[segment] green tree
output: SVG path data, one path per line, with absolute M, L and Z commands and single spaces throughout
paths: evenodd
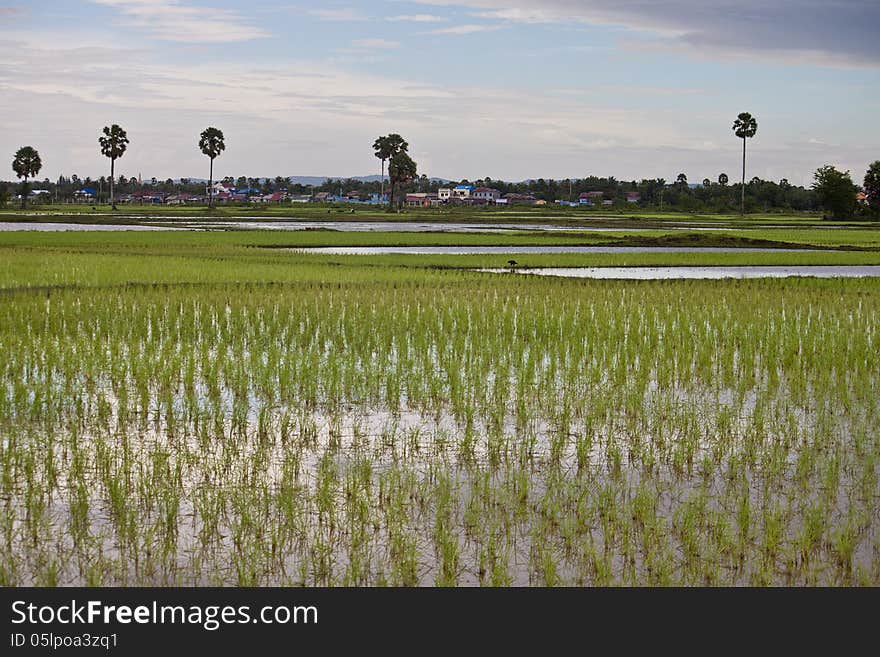
M 719 173 L 718 181 L 719 185 L 724 186 L 728 185 L 729 180 L 729 176 L 725 173 L 721 173 L 720 175 Z
M 18 178 L 23 179 L 21 196 L 22 200 L 22 209 L 26 208 L 26 202 L 29 190 L 28 179 L 37 175 L 42 167 L 42 163 L 38 152 L 32 146 L 26 146 L 21 148 L 16 152 L 12 163 L 12 167 Z
M 711 186 L 711 182 L 709 178 L 704 178 L 702 182 L 703 187 L 708 188 Z
M 395 188 L 398 184 L 402 184 L 410 181 L 417 176 L 417 165 L 409 156 L 405 150 L 400 150 L 392 155 L 389 159 L 389 164 L 388 171 L 391 190 L 390 199 L 390 207 L 394 207 Z
M 110 186 L 110 201 L 112 209 L 116 210 L 114 194 L 114 178 L 115 160 L 122 157 L 126 151 L 129 140 L 127 136 L 126 131 L 116 124 L 112 124 L 112 126 L 103 128 L 103 135 L 99 137 L 99 143 L 102 154 L 110 159 L 111 163 Z
M 863 182 L 863 186 L 869 206 L 872 210 L 880 210 L 880 159 L 868 166 Z
M 386 160 L 390 160 L 396 153 L 408 151 L 408 142 L 395 132 L 388 135 L 379 137 L 373 142 L 374 156 L 381 160 L 381 177 L 380 194 L 384 197 L 384 180 L 385 176 L 384 169 Z M 390 176 L 390 164 L 389 166 L 389 178 Z
M 737 137 L 743 139 L 743 153 L 741 199 L 741 214 L 745 215 L 745 186 L 746 164 L 746 139 L 754 137 L 757 131 L 757 121 L 749 112 L 744 112 L 739 114 L 732 127 Z
M 223 132 L 215 127 L 208 127 L 200 134 L 199 147 L 202 153 L 210 158 L 209 181 L 209 207 L 213 208 L 213 161 L 217 157 L 225 150 L 225 142 Z
M 851 179 L 849 171 L 842 172 L 830 165 L 826 165 L 817 169 L 814 175 L 814 182 L 811 187 L 816 193 L 820 207 L 828 212 L 831 219 L 845 219 L 851 217 L 855 209 L 857 188 Z
M 676 184 L 682 187 L 683 187 L 687 185 L 687 178 L 686 174 L 680 172 L 677 176 L 676 180 Z

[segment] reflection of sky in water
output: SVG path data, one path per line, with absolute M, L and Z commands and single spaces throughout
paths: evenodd
M 694 279 L 811 277 L 831 278 L 880 277 L 880 265 L 865 265 L 863 266 L 722 266 L 700 267 L 685 266 L 659 267 L 594 267 L 519 269 L 480 269 L 475 271 L 497 273 L 504 272 L 576 278 L 646 280 L 669 279 Z
M 584 246 L 570 246 L 395 246 L 363 247 L 308 247 L 292 249 L 286 249 L 305 253 L 339 255 L 378 255 L 401 254 L 438 255 L 527 254 L 569 254 L 660 253 L 724 253 L 775 252 L 804 252 L 816 250 L 797 249 L 730 248 L 726 247 L 688 247 Z

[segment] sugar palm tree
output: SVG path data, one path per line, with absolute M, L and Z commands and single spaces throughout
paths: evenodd
M 408 143 L 399 134 L 391 133 L 388 135 L 379 137 L 373 142 L 374 156 L 381 160 L 381 177 L 380 192 L 382 197 L 384 197 L 384 179 L 385 175 L 384 170 L 386 161 L 399 152 L 406 152 L 408 149 Z
M 737 137 L 743 139 L 743 155 L 741 197 L 741 214 L 744 215 L 745 185 L 746 157 L 746 139 L 754 137 L 757 130 L 757 123 L 755 118 L 748 112 L 744 112 L 739 114 L 732 127 Z
M 32 146 L 26 146 L 21 148 L 16 152 L 12 163 L 12 167 L 17 176 L 23 179 L 21 198 L 22 196 L 22 209 L 26 208 L 26 201 L 28 193 L 28 179 L 36 176 L 39 172 L 42 166 L 41 160 L 38 152 Z
M 213 127 L 208 127 L 200 135 L 199 147 L 202 153 L 210 158 L 209 183 L 209 207 L 213 207 L 213 161 L 217 157 L 225 150 L 225 145 L 224 136 L 221 130 Z
M 390 207 L 394 207 L 394 198 L 395 188 L 397 184 L 402 184 L 410 181 L 417 176 L 417 165 L 404 150 L 395 153 L 390 157 L 389 166 L 389 177 L 391 189 L 390 203 Z
M 112 124 L 112 126 L 103 128 L 103 135 L 98 137 L 102 155 L 111 159 L 110 190 L 110 201 L 112 209 L 116 210 L 114 195 L 114 178 L 115 160 L 122 157 L 126 151 L 129 140 L 127 137 L 126 131 L 116 124 Z

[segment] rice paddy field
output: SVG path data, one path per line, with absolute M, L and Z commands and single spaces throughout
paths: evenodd
M 880 278 L 623 281 L 480 273 L 473 268 L 504 266 L 505 256 L 329 256 L 287 250 L 299 246 L 484 243 L 484 236 L 441 237 L 230 231 L 214 233 L 4 233 L 0 241 L 0 586 L 130 585 L 319 586 L 796 585 L 877 586 L 880 577 Z M 528 256 L 530 266 L 733 264 L 880 264 L 873 234 L 786 228 L 784 242 L 833 249 L 798 253 L 544 254 Z M 494 243 L 605 243 L 610 237 L 540 236 Z

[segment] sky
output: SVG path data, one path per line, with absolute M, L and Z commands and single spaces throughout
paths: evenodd
M 442 178 L 513 180 L 611 175 L 623 180 L 686 175 L 691 183 L 726 172 L 733 181 L 741 175 L 741 143 L 730 129 L 738 112 L 750 111 L 758 121 L 758 134 L 748 142 L 748 175 L 809 186 L 815 169 L 827 163 L 849 171 L 859 183 L 869 163 L 880 158 L 880 37 L 880 3 L 876 0 L 665 0 L 411 0 L 263 2 L 252 0 L 0 0 L 0 150 L 10 162 L 18 147 L 31 144 L 42 154 L 42 177 L 105 175 L 109 167 L 96 142 L 103 126 L 118 122 L 132 141 L 116 172 L 145 178 L 207 177 L 208 161 L 197 148 L 198 134 L 209 125 L 224 130 L 227 149 L 215 163 L 215 176 L 364 175 L 380 173 L 371 146 L 376 136 L 396 131 L 406 138 L 421 173 Z M 0 178 L 14 178 L 10 166 Z

